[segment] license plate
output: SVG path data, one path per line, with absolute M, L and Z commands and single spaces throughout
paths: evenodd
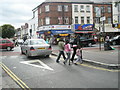
M 40 49 L 45 49 L 45 47 L 40 47 L 42 48 L 37 48 Z

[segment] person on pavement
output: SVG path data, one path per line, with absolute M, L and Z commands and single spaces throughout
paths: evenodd
M 71 50 L 71 46 L 68 39 L 67 41 L 66 39 L 65 45 L 64 49 L 65 47 L 65 51 L 67 55 L 67 57 L 63 63 L 66 64 L 69 59 L 69 64 L 70 66 L 70 62 Z
M 59 60 L 61 56 L 62 55 L 65 61 L 66 58 L 64 52 L 64 41 L 61 37 L 58 44 L 59 50 L 59 54 L 57 58 L 56 62 L 59 63 Z

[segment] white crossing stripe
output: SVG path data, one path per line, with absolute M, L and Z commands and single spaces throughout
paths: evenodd
M 31 61 L 23 61 L 19 63 L 21 63 L 29 65 L 36 67 L 37 67 L 50 70 L 53 71 L 53 69 L 46 65 L 46 64 L 39 60 L 33 60 Z M 35 65 L 30 63 L 40 63 L 40 65 Z

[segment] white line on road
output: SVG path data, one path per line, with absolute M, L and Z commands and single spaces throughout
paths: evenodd
M 47 65 L 41 61 L 39 60 L 33 60 L 31 61 L 23 61 L 19 63 L 21 63 L 29 65 L 36 67 L 45 69 L 53 71 L 54 70 Z M 40 63 L 40 65 L 30 64 L 32 63 Z

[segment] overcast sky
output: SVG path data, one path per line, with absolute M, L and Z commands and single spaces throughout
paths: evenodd
M 32 9 L 33 9 L 39 5 L 46 0 L 0 0 L 0 26 L 4 24 L 10 24 L 14 26 L 16 28 L 20 28 L 21 26 L 22 25 L 23 25 L 29 20 L 32 18 Z M 90 0 L 93 1 L 110 1 L 108 0 Z M 118 1 L 120 0 L 116 0 Z
M 0 0 L 0 26 L 4 24 L 10 24 L 14 26 L 16 28 L 20 28 L 22 24 L 23 26 L 25 23 L 26 22 L 32 18 L 32 10 L 43 2 L 45 0 Z

